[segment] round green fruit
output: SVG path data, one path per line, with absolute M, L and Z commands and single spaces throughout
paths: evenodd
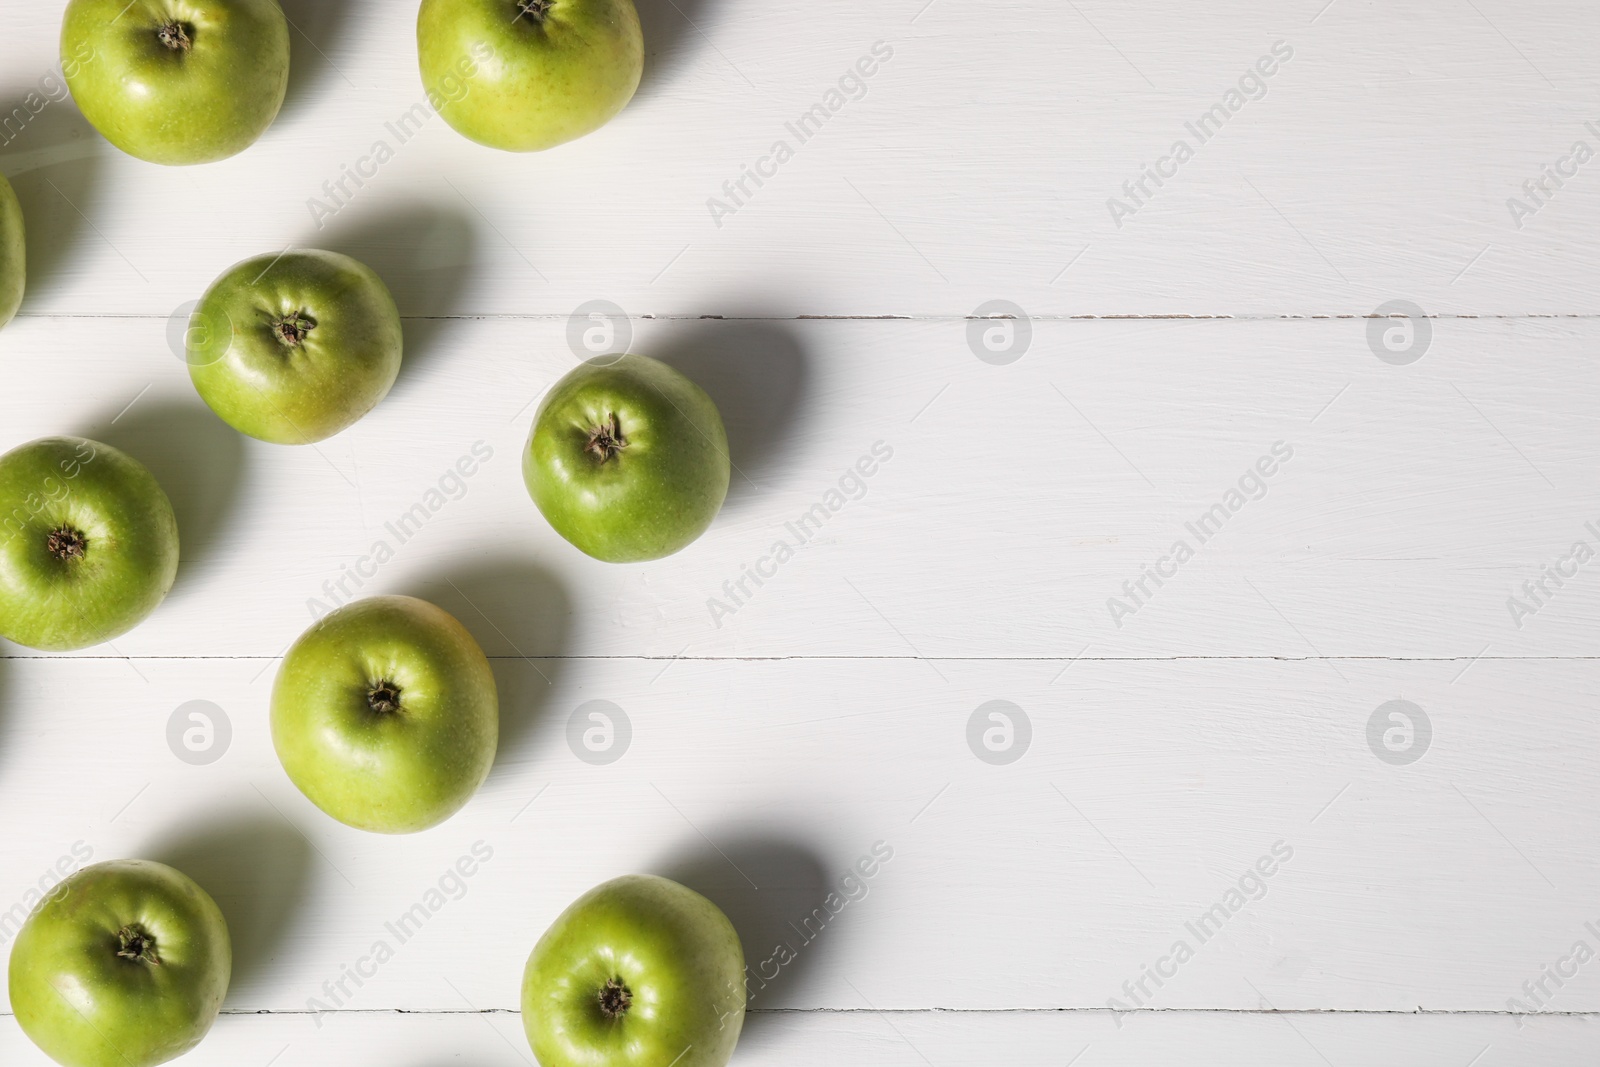
M 626 876 L 592 889 L 571 905 L 540 939 L 527 962 L 520 996 L 524 1027 L 541 1067 L 722 1067 L 729 1062 L 742 1027 L 746 1002 L 743 948 L 731 923 L 712 901 L 675 882 L 655 876 Z
M 9 967 L 9 999 L 18 1024 L 33 1043 L 63 1067 L 152 1067 L 182 1055 L 200 1043 L 213 1024 L 228 988 L 232 964 L 231 942 L 224 917 L 210 896 L 187 876 L 165 865 L 139 859 L 99 863 L 77 872 L 52 890 L 22 926 L 12 949 Z
M 639 562 L 665 557 L 689 545 L 709 527 L 726 497 L 730 476 L 727 440 L 722 418 L 711 398 L 689 378 L 663 363 L 637 354 L 602 356 L 579 366 L 554 386 L 538 410 L 523 457 L 523 476 L 532 499 L 557 532 L 585 553 L 611 563 Z
M 349 826 L 380 833 L 411 833 L 437 825 L 463 807 L 488 775 L 498 743 L 498 695 L 490 665 L 474 638 L 454 617 L 430 603 L 409 597 L 385 596 L 358 601 L 329 614 L 301 636 L 287 654 L 276 679 L 271 702 L 271 734 L 280 761 L 293 783 L 324 812 Z
M 277 0 L 69 0 L 61 29 L 62 68 L 73 96 L 84 116 L 116 147 L 147 162 L 170 165 L 207 163 L 232 156 L 256 141 L 276 117 L 287 90 L 290 50 L 287 22 Z
M 173 584 L 179 560 L 179 533 L 170 500 L 146 467 L 115 448 L 80 438 L 60 437 L 37 440 L 0 456 L 0 636 L 30 648 L 52 651 L 76 650 L 108 641 L 131 629 L 157 608 Z
M 4 326 L 13 318 L 20 306 L 25 290 L 25 227 L 20 205 L 13 189 L 5 177 L 0 174 L 0 326 Z
M 497 149 L 522 152 L 544 150 L 596 131 L 622 110 L 637 89 L 643 70 L 643 37 L 633 0 L 422 0 L 417 29 L 421 77 L 431 103 L 454 129 L 474 141 Z
M 353 425 L 387 395 L 400 371 L 403 346 L 401 318 L 390 293 L 376 273 L 356 260 L 335 252 L 307 250 L 256 257 L 234 266 L 213 283 L 191 316 L 186 355 L 192 380 L 202 399 L 227 423 L 251 437 L 277 444 L 305 444 L 322 440 Z

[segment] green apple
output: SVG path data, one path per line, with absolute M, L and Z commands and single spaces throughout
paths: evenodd
M 275 119 L 286 93 L 290 56 L 288 24 L 277 0 L 69 0 L 60 33 L 63 70 L 73 96 L 84 116 L 116 147 L 147 162 L 170 165 L 206 163 L 230 157 L 254 143 Z
M 328 614 L 302 635 L 288 652 L 277 676 L 271 700 L 271 731 L 278 757 L 293 783 L 326 814 L 356 828 L 381 833 L 411 833 L 439 824 L 465 805 L 485 779 L 494 760 L 498 739 L 498 698 L 494 676 L 480 646 L 454 617 L 428 602 L 400 595 L 360 600 Z
M 78 871 L 52 890 L 22 926 L 12 949 L 9 965 L 9 999 L 20 1028 L 41 1050 L 64 1067 L 150 1067 L 176 1058 L 198 1045 L 212 1026 L 228 988 L 232 964 L 231 942 L 224 917 L 210 896 L 186 875 L 162 864 L 138 859 L 100 863 Z
M 138 624 L 162 602 L 174 581 L 179 559 L 179 538 L 175 516 L 167 495 L 146 467 L 111 446 L 79 438 L 58 437 L 38 440 L 0 456 L 0 636 L 30 648 L 58 651 L 84 648 L 113 639 Z
M 741 944 L 732 923 L 712 901 L 675 882 L 655 876 L 626 876 L 592 889 L 567 908 L 536 944 L 526 964 L 521 993 L 523 1021 L 530 1044 L 542 1067 L 722 1067 L 729 1062 L 742 1027 L 746 1003 L 745 964 Z
M 698 385 L 666 364 L 640 355 L 626 354 L 599 357 L 585 362 L 554 385 L 537 412 L 523 457 L 523 476 L 532 499 L 557 532 L 585 553 L 608 562 L 639 562 L 665 557 L 689 545 L 709 527 L 725 499 L 731 475 L 725 427 L 714 403 Z
M 633 0 L 422 0 L 417 29 L 421 77 L 430 102 L 454 129 L 480 144 L 509 151 L 540 151 L 578 138 L 599 129 L 621 111 L 636 91 L 643 70 L 643 37 Z
M 392 295 L 374 271 L 350 257 L 329 251 L 307 250 L 255 257 L 233 267 L 213 283 L 191 315 L 186 357 L 196 390 L 217 415 L 244 434 L 276 444 L 305 444 L 322 440 L 353 425 L 385 397 L 398 376 L 403 350 L 402 324 Z
M 25 232 L 23 215 L 14 191 L 4 175 L 0 175 L 0 327 L 12 319 L 20 306 L 25 288 Z

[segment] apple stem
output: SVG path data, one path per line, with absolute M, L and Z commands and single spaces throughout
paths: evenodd
M 189 28 L 178 22 L 174 21 L 161 26 L 157 32 L 158 39 L 170 50 L 187 53 L 192 49 L 192 40 L 189 34 Z
M 296 348 L 302 345 L 317 323 L 304 312 L 296 312 L 274 321 L 270 326 L 275 336 L 285 347 Z
M 84 558 L 89 540 L 79 531 L 69 526 L 63 526 L 49 533 L 46 542 L 47 550 L 57 559 L 63 561 L 78 560 Z
M 154 966 L 161 966 L 162 962 L 156 950 L 156 939 L 141 926 L 135 923 L 123 927 L 118 933 L 119 947 L 116 955 L 120 958 L 138 961 Z
M 398 712 L 401 708 L 400 698 L 401 690 L 393 682 L 383 681 L 368 692 L 368 703 L 372 711 L 378 714 L 390 714 Z
M 626 1014 L 632 1003 L 632 993 L 619 978 L 611 978 L 597 994 L 601 1010 L 608 1019 L 618 1020 Z
M 602 464 L 621 452 L 629 443 L 621 431 L 617 414 L 613 411 L 600 425 L 591 430 L 586 450 L 596 455 Z
M 524 16 L 528 16 L 538 23 L 543 23 L 547 17 L 549 12 L 554 5 L 554 0 L 518 0 L 519 19 Z

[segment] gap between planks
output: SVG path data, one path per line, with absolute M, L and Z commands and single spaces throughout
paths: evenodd
M 1209 321 L 1242 322 L 1347 321 L 1394 317 L 1351 313 L 1287 313 L 1283 314 L 1177 313 L 1113 314 L 1030 313 L 1027 318 L 1035 322 Z M 839 314 L 799 313 L 787 315 L 740 315 L 652 313 L 627 316 L 638 321 L 713 321 L 750 322 L 837 321 L 952 322 L 977 321 L 993 317 L 953 314 Z M 1439 313 L 1420 316 L 1428 320 L 1501 321 L 1550 320 L 1600 320 L 1600 313 L 1538 313 L 1490 314 Z M 445 315 L 401 315 L 402 321 L 563 321 L 572 317 L 568 313 L 493 313 Z M 170 315 L 122 313 L 40 313 L 20 312 L 16 319 L 56 320 L 169 321 Z
M 746 1013 L 753 1015 L 885 1015 L 907 1016 L 928 1015 L 986 1016 L 1066 1014 L 1118 1016 L 1142 1014 L 1187 1015 L 1298 1016 L 1327 1015 L 1361 1017 L 1412 1016 L 1600 1019 L 1600 1011 L 1539 1011 L 1524 1013 L 1490 1009 L 1354 1009 L 1332 1008 L 1270 1009 L 1171 1007 L 1143 1007 L 1115 1010 L 1102 1007 L 994 1008 L 989 1009 L 936 1007 L 928 1008 L 749 1008 Z M 365 1009 L 331 1009 L 322 1011 L 265 1009 L 258 1010 L 224 1009 L 219 1015 L 235 1017 L 278 1016 L 355 1016 L 400 1015 L 430 1016 L 521 1015 L 520 1009 L 504 1008 L 476 1009 L 431 1009 L 369 1008 Z M 14 1018 L 13 1012 L 0 1012 L 0 1018 Z
M 1348 662 L 1447 663 L 1464 662 L 1583 662 L 1600 660 L 1600 655 L 1398 656 L 1362 655 L 1331 656 L 1249 655 L 1093 656 L 944 656 L 876 655 L 850 656 L 833 654 L 745 656 L 639 655 L 532 655 L 500 654 L 486 656 L 490 661 L 627 662 L 873 662 L 1080 663 L 1271 662 L 1315 663 Z M 235 661 L 254 662 L 282 660 L 283 654 L 269 655 L 142 655 L 136 656 L 0 655 L 0 661 L 97 662 Z

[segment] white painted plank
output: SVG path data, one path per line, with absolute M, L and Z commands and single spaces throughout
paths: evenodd
M 640 0 L 652 57 L 641 97 L 605 132 L 555 153 L 513 158 L 472 147 L 433 119 L 322 229 L 307 204 L 418 98 L 410 3 L 285 1 L 298 29 L 290 105 L 260 145 L 225 164 L 167 171 L 117 155 L 61 100 L 15 131 L 2 122 L 53 64 L 59 10 L 10 4 L 0 54 L 0 160 L 29 212 L 33 272 L 23 317 L 0 334 L 0 450 L 46 433 L 81 432 L 129 448 L 169 485 L 186 535 L 181 581 L 159 614 L 111 648 L 47 658 L 0 644 L 0 914 L 75 846 L 176 860 L 213 888 L 234 920 L 241 956 L 230 1012 L 303 1012 L 479 839 L 496 857 L 333 1016 L 230 1014 L 191 1063 L 525 1063 L 514 997 L 525 950 L 574 894 L 626 870 L 674 873 L 726 903 L 758 966 L 877 840 L 896 852 L 846 910 L 755 998 L 760 1014 L 735 1063 L 1215 1063 L 1576 1064 L 1595 1060 L 1593 968 L 1553 983 L 1578 940 L 1600 950 L 1594 795 L 1595 566 L 1526 594 L 1578 539 L 1600 548 L 1593 431 L 1597 285 L 1592 161 L 1517 225 L 1507 202 L 1580 140 L 1597 150 L 1592 5 L 1225 3 L 1144 10 L 1001 0 L 976 13 L 946 0 L 762 9 L 697 0 Z M 311 619 L 307 604 L 382 538 L 397 555 L 358 591 L 420 593 L 457 612 L 495 657 L 508 708 L 502 759 L 481 796 L 446 827 L 401 841 L 347 832 L 308 807 L 276 767 L 264 719 L 276 655 Z M 547 529 L 523 493 L 516 461 L 536 397 L 572 365 L 568 315 L 594 299 L 626 308 L 633 347 L 688 368 L 725 406 L 739 469 L 729 506 L 705 539 L 670 561 L 621 569 L 587 561 Z M 166 341 L 167 319 L 232 261 L 295 242 L 351 251 L 385 275 L 407 317 L 409 369 L 380 412 L 317 451 L 242 442 L 201 409 Z M 719 227 L 707 203 L 880 39 L 895 50 L 867 87 Z M 709 605 L 881 440 L 894 453 L 795 558 L 718 620 Z M 1414 365 L 1380 362 L 1359 319 L 1395 299 L 1440 316 Z M 1034 735 L 1020 763 L 988 766 L 967 747 L 973 711 L 997 698 L 1026 708 Z M 597 698 L 625 707 L 634 736 L 615 765 L 580 763 L 565 738 L 574 710 Z M 225 708 L 234 740 L 216 764 L 187 766 L 167 748 L 170 716 L 194 699 Z M 1031 315 L 1032 347 L 1009 366 L 979 361 L 964 317 L 1000 298 Z M 1374 711 L 1394 698 L 1425 708 L 1434 734 L 1418 763 L 1386 764 L 1368 745 Z M 1184 129 L 1279 40 L 1295 53 L 1207 144 Z M 1295 456 L 1203 546 L 1187 527 L 1280 440 Z M 481 440 L 495 456 L 405 544 L 387 528 Z M 1205 944 L 1188 927 L 1281 840 L 1294 856 Z M 1118 227 L 1106 202 L 1182 136 L 1197 155 Z M 1107 603 L 1181 538 L 1199 551 L 1117 626 Z M 1505 1013 L 1514 1001 L 1569 1015 L 1258 1014 L 1256 1010 Z M 1163 985 L 1141 977 L 1180 939 L 1196 950 Z M 0 1062 L 44 1062 L 0 1017 Z M 1081 321 L 1117 315 L 1240 316 L 1244 321 Z
M 1568 1067 L 1593 1063 L 1598 1046 L 1592 1019 L 1561 1017 L 1533 1021 L 1520 1028 L 1507 1017 L 1408 1015 L 1155 1014 L 1125 1019 L 1120 1029 L 1108 1014 L 878 1014 L 863 1010 L 847 1013 L 752 1016 L 732 1062 L 735 1067 L 795 1067 L 822 1062 L 870 1063 L 893 1067 L 986 1067 L 997 1062 L 1044 1067 L 1130 1067 L 1177 1062 L 1205 1067 L 1267 1062 L 1293 1067 L 1359 1064 L 1383 1067 L 1504 1067 L 1516 1064 Z M 357 1067 L 397 1063 L 422 1067 L 469 1063 L 485 1067 L 522 1067 L 533 1062 L 522 1038 L 519 1017 L 506 1014 L 401 1015 L 360 1013 L 325 1017 L 320 1031 L 306 1016 L 224 1015 L 202 1046 L 180 1061 L 185 1067 L 259 1067 L 273 1061 L 313 1067 Z M 18 1067 L 49 1067 L 50 1062 L 28 1044 L 10 1017 L 0 1018 L 0 1056 Z
M 945 0 L 863 5 L 834 0 L 789 8 L 662 0 L 642 2 L 651 59 L 637 101 L 603 133 L 550 154 L 514 158 L 471 145 L 433 118 L 404 145 L 386 126 L 423 98 L 415 67 L 414 2 L 294 3 L 294 81 L 284 114 L 261 142 L 236 159 L 202 168 L 159 169 L 117 154 L 88 130 L 70 103 L 50 103 L 0 151 L 0 168 L 15 176 L 36 233 L 37 273 L 26 313 L 167 313 L 234 261 L 295 242 L 339 245 L 365 257 L 401 291 L 408 314 L 563 313 L 598 297 L 647 313 L 966 314 L 1004 297 L 1037 314 L 1367 314 L 1390 299 L 1414 300 L 1431 313 L 1593 313 L 1600 309 L 1591 234 L 1600 218 L 1593 165 L 1582 168 L 1518 227 L 1506 202 L 1583 140 L 1596 151 L 1595 73 L 1582 44 L 1600 30 L 1600 11 L 1578 0 L 1532 6 L 1230 1 L 1135 12 L 1109 5 L 997 0 L 976 12 Z M 0 103 L 10 112 L 55 64 L 58 6 L 12 6 L 0 52 Z M 881 40 L 894 55 L 806 144 L 787 130 Z M 320 230 L 307 204 L 382 139 L 397 153 Z M 1205 142 L 1188 130 L 1282 41 L 1294 54 Z M 719 228 L 706 204 L 784 138 L 796 153 Z M 1106 205 L 1183 138 L 1196 153 L 1119 228 Z
M 438 981 L 443 973 L 479 1008 L 514 1008 L 520 968 L 539 933 L 584 888 L 632 870 L 674 874 L 722 902 L 743 932 L 749 962 L 773 979 L 756 1006 L 992 1009 L 1126 1006 L 1299 1009 L 1504 1011 L 1580 940 L 1600 950 L 1600 861 L 1582 843 L 1600 833 L 1592 772 L 1600 753 L 1592 712 L 1593 666 L 1581 661 L 1480 661 L 1462 677 L 1457 663 L 1221 661 L 1030 663 L 802 660 L 662 663 L 634 660 L 497 661 L 506 727 L 497 768 L 470 807 L 436 830 L 399 840 L 347 830 L 318 813 L 287 783 L 272 754 L 266 719 L 271 663 L 227 660 L 7 661 L 1 679 L 0 810 L 21 813 L 0 843 L 0 901 L 11 902 L 80 841 L 98 857 L 163 857 L 213 889 L 239 930 L 240 964 L 231 1009 L 303 1010 L 383 939 L 396 954 L 370 980 L 339 995 L 338 1007 L 448 1010 L 458 1006 Z M 182 705 L 212 701 L 232 724 L 232 746 L 210 766 L 188 766 L 169 750 L 168 724 Z M 1393 766 L 1369 748 L 1368 725 L 1380 705 L 1400 697 L 1420 707 L 1432 727 L 1418 762 Z M 969 720 L 994 699 L 1023 708 L 1032 736 L 1018 762 L 992 766 L 968 747 Z M 567 738 L 576 711 L 596 699 L 624 709 L 632 739 L 609 766 L 579 761 Z M 480 840 L 495 854 L 404 942 L 390 929 Z M 1528 1007 L 1600 1011 L 1600 989 L 1590 966 Z M 818 933 L 803 924 L 832 889 L 857 897 Z M 881 840 L 895 853 L 857 886 L 845 877 Z M 1130 1001 L 1147 965 L 1177 973 Z M 790 966 L 770 965 L 781 939 L 799 956 Z M 1270 878 L 1245 877 L 1278 846 Z M 1228 917 L 1192 928 L 1219 901 Z M 1161 963 L 1184 940 L 1194 958 Z
M 1212 655 L 1455 657 L 1593 655 L 1600 625 L 1593 561 L 1562 585 L 1524 592 L 1579 539 L 1600 547 L 1600 500 L 1593 492 L 1593 413 L 1600 398 L 1593 320 L 1439 321 L 1419 363 L 1393 367 L 1372 355 L 1362 321 L 1037 322 L 1027 354 L 1007 367 L 974 358 L 962 322 L 639 320 L 633 347 L 680 364 L 717 396 L 731 429 L 736 474 L 729 503 L 708 534 L 686 552 L 652 564 L 619 568 L 589 560 L 557 537 L 526 498 L 518 460 L 539 394 L 574 365 L 563 320 L 409 322 L 409 364 L 392 397 L 354 429 L 315 448 L 287 449 L 242 440 L 201 406 L 158 320 L 21 319 L 5 333 L 4 447 L 62 431 L 103 438 L 149 461 L 176 500 L 185 540 L 179 582 L 165 606 L 114 648 L 125 655 L 277 655 L 311 620 L 314 606 L 373 592 L 454 593 L 495 620 L 484 642 L 496 654 L 560 655 L 1125 657 Z M 1217 531 L 1203 543 L 1192 527 L 1277 448 L 1294 450 Z M 782 567 L 767 557 L 817 505 L 839 507 Z M 1159 586 L 1145 576 L 1183 539 L 1196 554 Z M 432 493 L 436 514 L 403 544 L 398 520 Z M 451 469 L 480 441 L 494 456 L 458 486 Z M 830 496 L 875 446 L 893 457 Z M 362 562 L 382 540 L 394 551 L 385 567 Z M 743 575 L 755 565 L 776 574 L 759 587 Z M 1513 595 L 1535 613 L 1512 613 Z

